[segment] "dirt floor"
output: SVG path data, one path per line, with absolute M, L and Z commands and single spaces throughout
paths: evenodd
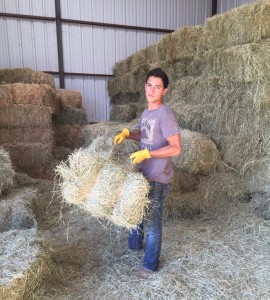
M 90 299 L 143 299 L 162 299 L 166 300 L 183 299 L 270 299 L 270 222 L 254 214 L 254 209 L 247 203 L 228 203 L 227 209 L 220 211 L 216 210 L 213 214 L 198 215 L 188 219 L 177 219 L 169 218 L 164 221 L 163 241 L 160 270 L 147 279 L 141 279 L 136 276 L 136 271 L 140 265 L 144 252 L 133 252 L 127 249 L 127 230 L 96 220 L 75 207 L 64 204 L 53 194 L 54 182 L 41 180 L 21 183 L 36 188 L 37 193 L 33 201 L 33 209 L 38 225 L 39 230 L 45 240 L 49 242 L 53 253 L 53 258 L 58 274 L 54 281 L 46 282 L 41 297 L 38 290 L 32 298 L 45 300 Z

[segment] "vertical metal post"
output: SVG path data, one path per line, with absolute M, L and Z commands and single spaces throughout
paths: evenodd
M 217 0 L 212 0 L 212 16 L 213 16 L 217 14 Z
M 58 58 L 59 72 L 60 88 L 65 88 L 64 68 L 63 53 L 62 31 L 61 14 L 61 5 L 60 0 L 55 0 L 55 4 L 56 24 L 56 28 L 57 40 Z

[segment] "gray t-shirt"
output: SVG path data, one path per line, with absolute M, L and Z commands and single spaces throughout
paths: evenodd
M 168 107 L 162 104 L 160 107 L 154 110 L 150 110 L 146 109 L 142 114 L 138 124 L 138 129 L 141 133 L 141 149 L 155 150 L 163 147 L 168 145 L 166 138 L 180 133 L 179 125 L 175 116 L 172 110 Z M 173 174 L 173 167 L 171 158 L 152 158 L 148 159 L 145 159 L 140 165 L 143 175 L 150 181 L 157 181 L 163 183 L 169 183 L 171 178 Z

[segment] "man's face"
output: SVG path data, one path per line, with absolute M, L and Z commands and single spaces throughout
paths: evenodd
M 152 76 L 150 78 L 149 76 L 147 83 L 145 83 L 145 92 L 148 103 L 162 102 L 163 101 L 163 97 L 166 93 L 167 92 L 167 88 L 164 88 L 163 82 L 161 78 Z

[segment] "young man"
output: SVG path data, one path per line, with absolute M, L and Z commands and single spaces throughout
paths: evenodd
M 145 253 L 142 267 L 139 272 L 140 277 L 146 277 L 154 271 L 158 271 L 162 237 L 162 218 L 163 204 L 169 192 L 169 183 L 173 173 L 173 169 L 171 157 L 180 155 L 181 151 L 180 134 L 178 123 L 174 114 L 171 109 L 163 104 L 163 98 L 167 91 L 169 81 L 167 75 L 159 67 L 150 71 L 147 75 L 145 85 L 145 91 L 148 107 L 142 114 L 138 124 L 138 130 L 131 132 L 125 127 L 121 133 L 115 136 L 114 141 L 115 144 L 120 144 L 126 139 L 132 139 L 140 142 L 141 150 L 134 153 L 130 156 L 133 164 L 140 164 L 141 171 L 150 183 L 151 187 L 149 196 L 150 206 L 143 223 L 139 225 L 138 229 L 134 230 L 129 233 L 128 245 L 130 250 L 139 250 L 143 249 L 144 230 L 146 234 Z

